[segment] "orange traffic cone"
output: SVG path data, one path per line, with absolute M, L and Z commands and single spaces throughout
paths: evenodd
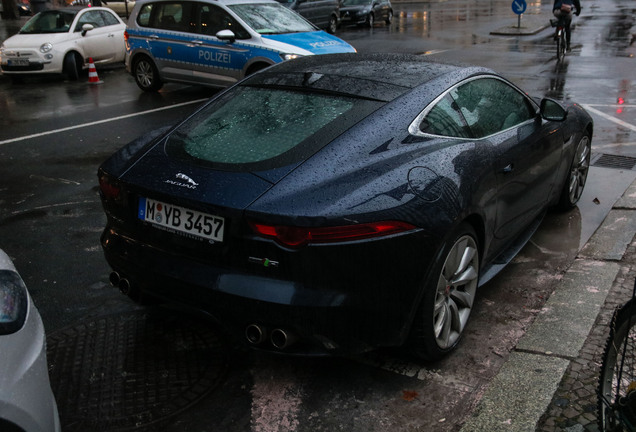
M 100 84 L 104 82 L 100 80 L 99 79 L 95 65 L 94 65 L 92 57 L 90 58 L 89 59 L 89 84 Z

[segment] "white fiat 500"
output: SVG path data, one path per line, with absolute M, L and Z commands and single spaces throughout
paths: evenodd
M 45 333 L 41 317 L 32 300 L 22 279 L 7 254 L 0 249 L 0 431 L 60 432 L 60 424 L 57 407 L 50 385 L 47 363 Z
M 64 73 L 70 80 L 77 80 L 82 69 L 88 66 L 89 57 L 96 65 L 110 63 L 123 62 L 125 55 L 124 33 L 125 24 L 111 9 L 99 7 L 66 7 L 66 8 L 47 10 L 40 12 L 27 22 L 17 34 L 5 40 L 0 49 L 0 67 L 3 74 L 12 77 L 32 74 L 53 73 Z

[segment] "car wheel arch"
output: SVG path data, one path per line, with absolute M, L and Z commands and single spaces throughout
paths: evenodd
M 462 221 L 472 226 L 476 233 L 480 256 L 484 258 L 485 246 L 486 245 L 485 238 L 485 225 L 483 217 L 482 217 L 476 213 L 472 213 Z
M 474 300 L 478 286 L 479 268 L 483 259 L 480 235 L 471 225 L 480 217 L 471 216 L 454 224 L 447 232 L 441 241 L 423 277 L 417 300 L 414 304 L 414 310 L 411 314 L 410 329 L 407 340 L 408 348 L 419 358 L 426 361 L 437 361 L 455 349 L 462 337 L 463 331 L 469 319 L 470 312 L 474 306 Z M 460 263 L 464 263 L 466 272 L 474 265 L 478 267 L 472 271 L 472 277 L 458 279 L 458 291 L 462 291 L 462 286 L 470 287 L 466 289 L 466 295 L 459 298 L 471 299 L 465 306 L 468 310 L 468 314 L 461 313 L 452 317 L 447 313 L 440 314 L 439 306 L 443 303 L 439 301 L 440 291 L 439 279 L 445 274 L 447 262 L 453 268 Z M 443 343 L 438 342 L 444 337 L 437 334 L 440 329 L 438 321 L 439 316 L 444 316 L 443 321 L 454 321 L 458 319 L 462 321 L 461 327 L 454 337 Z M 476 252 L 470 255 L 469 261 L 450 259 L 451 256 L 456 257 L 456 251 L 462 249 L 467 252 L 476 245 Z M 449 293 L 454 283 L 449 282 L 450 286 L 445 289 L 450 290 L 444 296 L 449 297 Z M 452 324 L 450 328 L 456 328 Z
M 257 60 L 257 61 L 251 63 L 246 67 L 244 75 L 246 77 L 272 65 L 274 63 L 269 63 L 265 61 L 261 60 Z
M 468 225 L 473 229 L 476 235 L 477 245 L 479 250 L 479 254 L 483 261 L 486 244 L 485 240 L 486 234 L 486 225 L 483 217 L 477 213 L 469 213 L 466 217 L 458 219 L 452 226 L 448 228 L 447 233 L 441 241 L 435 256 L 436 260 L 440 258 L 444 249 L 444 244 L 448 242 L 454 233 L 463 225 Z M 421 282 L 422 289 L 419 290 L 418 298 L 413 303 L 414 306 L 411 311 L 408 322 L 412 325 L 415 314 L 423 297 L 426 286 L 426 282 L 431 276 L 430 272 L 434 269 L 431 268 L 423 274 Z
M 154 92 L 159 90 L 163 85 L 163 81 L 159 72 L 159 70 L 152 56 L 142 53 L 140 53 L 131 59 L 130 68 L 136 83 L 143 91 Z M 139 64 L 144 61 L 147 62 L 148 66 L 145 70 L 149 74 L 142 74 L 142 78 L 140 78 L 137 68 Z M 146 77 L 148 78 L 146 82 Z

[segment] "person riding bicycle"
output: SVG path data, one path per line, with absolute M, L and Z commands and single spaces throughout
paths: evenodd
M 578 17 L 581 11 L 580 0 L 554 0 L 553 11 L 554 16 L 558 19 L 563 19 L 565 23 L 566 43 L 566 50 L 570 52 L 570 41 L 571 33 L 570 28 L 572 17 L 573 11 Z

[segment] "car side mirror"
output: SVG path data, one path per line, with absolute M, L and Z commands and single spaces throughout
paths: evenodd
M 85 36 L 87 32 L 94 29 L 94 27 L 92 24 L 86 23 L 87 24 L 83 24 L 82 29 L 81 35 L 84 36 Z
M 540 107 L 540 113 L 542 118 L 549 121 L 558 121 L 560 122 L 565 120 L 567 116 L 567 109 L 558 102 L 552 99 L 546 98 L 541 100 Z
M 233 43 L 236 39 L 236 37 L 234 33 L 230 30 L 226 29 L 218 31 L 215 36 L 220 40 L 230 42 L 228 43 Z

